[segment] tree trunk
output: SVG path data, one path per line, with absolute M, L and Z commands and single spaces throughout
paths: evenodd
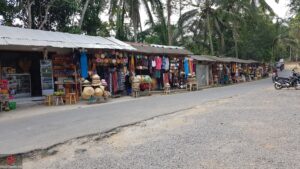
M 182 0 L 179 0 L 179 18 L 181 18 L 182 14 L 182 7 L 183 9 L 182 4 Z M 180 34 L 181 44 L 184 44 L 183 30 L 183 28 L 179 28 L 180 30 Z
M 32 12 L 31 8 L 34 3 L 35 2 L 31 0 L 27 0 L 26 3 L 25 8 L 27 15 L 28 19 L 27 17 L 28 23 L 27 24 L 27 28 L 31 29 L 32 27 Z
M 167 0 L 167 21 L 168 37 L 168 45 L 172 45 L 172 34 L 171 21 L 172 9 L 171 0 Z
M 138 24 L 137 23 L 133 23 L 134 31 L 134 41 L 137 42 L 138 42 Z
M 221 47 L 220 54 L 223 55 L 225 51 L 225 45 L 224 34 L 222 32 L 218 22 L 216 19 L 214 19 L 215 25 L 217 29 L 219 36 L 220 34 L 220 39 Z
M 233 37 L 235 45 L 235 57 L 238 58 L 239 58 L 238 51 L 238 47 L 237 34 L 235 24 L 233 27 Z
M 86 0 L 85 5 L 84 3 L 84 7 L 81 14 L 79 25 L 80 30 L 81 30 L 85 15 L 87 9 L 90 2 L 90 0 Z
M 49 11 L 51 7 L 54 0 L 51 0 L 46 7 L 45 11 L 45 15 L 43 20 L 38 29 L 40 29 L 40 30 L 44 28 L 44 26 L 47 22 L 48 21 L 48 17 Z
M 290 54 L 289 58 L 290 56 L 290 61 L 292 61 L 292 48 L 293 47 L 289 46 L 289 56 Z
M 212 32 L 210 24 L 210 17 L 208 12 L 207 11 L 207 16 L 206 20 L 207 24 L 208 34 L 209 38 L 210 48 L 211 55 L 214 55 L 214 50 L 212 38 Z

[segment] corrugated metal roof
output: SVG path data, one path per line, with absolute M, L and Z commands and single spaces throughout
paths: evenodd
M 222 57 L 212 56 L 206 56 L 216 61 L 217 62 L 230 63 L 230 60 L 226 59 Z
M 136 49 L 130 45 L 117 39 L 113 37 L 107 37 L 109 38 L 105 38 L 115 43 L 123 48 L 123 50 L 134 51 L 138 50 Z
M 68 33 L 56 32 L 37 30 L 20 28 L 14 27 L 0 26 L 0 45 L 8 45 L 31 46 L 48 47 L 67 48 L 81 48 L 104 49 L 123 49 L 123 47 L 109 40 L 102 37 L 97 36 L 93 36 L 73 34 Z
M 217 61 L 213 59 L 209 56 L 205 55 L 191 55 L 191 59 L 192 58 L 198 61 L 212 62 L 216 62 Z
M 125 42 L 137 49 L 137 52 L 149 54 L 165 54 L 182 55 L 189 55 L 193 54 L 191 52 L 187 50 L 182 47 L 170 46 L 157 45 L 151 44 L 153 45 L 143 43 Z
M 235 58 L 229 57 L 224 57 L 224 59 L 229 61 L 230 62 L 241 63 L 248 64 L 255 63 L 259 63 L 257 61 L 251 60 L 247 60 Z

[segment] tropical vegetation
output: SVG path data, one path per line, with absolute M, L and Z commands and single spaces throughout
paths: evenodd
M 279 18 L 265 0 L 0 0 L 0 24 L 5 25 L 36 29 L 67 32 L 92 35 L 97 36 L 114 36 L 120 40 L 127 41 L 183 46 L 190 50 L 196 54 L 204 54 L 220 56 L 227 56 L 248 59 L 255 59 L 267 62 L 277 60 L 281 58 L 297 59 L 300 51 L 300 4 L 298 0 L 290 0 L 290 18 L 286 19 Z M 277 2 L 280 0 L 273 0 Z

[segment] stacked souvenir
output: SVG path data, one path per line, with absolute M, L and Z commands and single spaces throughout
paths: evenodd
M 88 80 L 84 80 L 83 83 L 83 85 L 81 85 L 85 88 L 83 88 L 82 97 L 84 99 L 88 99 L 92 96 L 94 95 L 94 91 L 93 87 L 92 87 L 90 82 Z
M 195 73 L 191 73 L 193 74 L 188 74 L 187 82 L 191 83 L 195 83 L 196 82 L 196 78 Z
M 150 76 L 146 75 L 147 76 L 141 76 L 141 80 L 140 89 L 141 91 L 148 90 L 151 88 L 152 78 Z
M 140 76 L 135 76 L 132 81 L 132 90 L 135 91 L 139 91 L 140 89 L 141 80 Z
M 100 80 L 100 76 L 99 76 L 96 74 L 92 76 L 92 83 L 91 83 L 87 80 L 84 81 L 83 84 L 84 89 L 83 90 L 82 95 L 83 99 L 89 99 L 94 96 L 98 97 L 102 97 L 106 98 L 110 96 L 110 94 L 109 92 L 105 90 L 105 86 L 107 86 L 107 84 L 105 80 L 104 79 Z

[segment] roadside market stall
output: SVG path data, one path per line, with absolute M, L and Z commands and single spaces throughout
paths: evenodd
M 193 60 L 188 57 L 191 53 L 183 48 L 174 46 L 153 45 L 140 43 L 135 43 L 127 42 L 132 46 L 138 50 L 133 53 L 130 59 L 130 63 L 129 68 L 132 71 L 137 75 L 143 76 L 147 75 L 152 78 L 152 84 L 151 88 L 160 90 L 170 85 L 170 87 L 175 88 L 185 88 L 188 75 L 194 73 Z
M 46 96 L 45 102 L 49 105 L 58 103 L 63 104 L 76 102 L 81 93 L 81 78 L 88 78 L 88 70 L 93 70 L 95 63 L 91 63 L 95 55 L 92 55 L 93 51 L 100 49 L 114 51 L 123 51 L 124 47 L 110 40 L 101 37 L 55 32 L 18 28 L 14 27 L 0 26 L 0 58 L 1 80 L 8 83 L 8 90 L 2 92 L 9 94 L 9 99 L 20 100 L 28 99 L 34 100 L 37 96 L 40 97 Z
M 191 58 L 193 58 L 196 65 L 196 76 L 197 82 L 199 86 L 207 86 L 211 84 L 212 84 L 213 80 L 212 71 L 213 64 L 217 61 L 206 55 L 191 55 Z

